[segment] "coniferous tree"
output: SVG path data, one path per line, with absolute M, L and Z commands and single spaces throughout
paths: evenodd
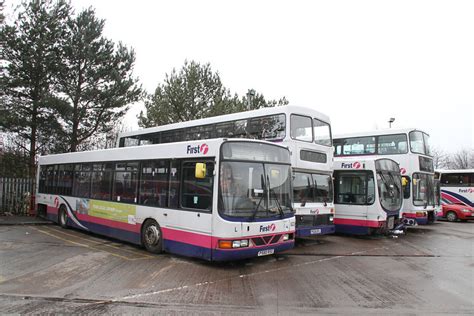
M 14 24 L 3 26 L 0 32 L 0 42 L 2 46 L 1 62 L 3 66 L 0 79 L 2 95 L 0 126 L 4 131 L 15 133 L 22 139 L 28 148 L 30 177 L 35 175 L 35 161 L 37 153 L 47 141 L 42 140 L 50 140 L 60 126 L 58 125 L 54 115 L 57 100 L 52 93 L 55 82 L 55 75 L 59 61 L 59 48 L 65 37 L 65 23 L 71 12 L 71 7 L 65 1 L 37 0 L 22 3 L 22 10 L 18 15 Z
M 134 51 L 121 44 L 116 45 L 110 40 L 103 37 L 104 20 L 96 18 L 94 9 L 90 8 L 83 11 L 68 21 L 68 33 L 66 42 L 62 49 L 62 55 L 61 70 L 58 74 L 59 82 L 59 91 L 66 96 L 61 112 L 65 127 L 65 138 L 69 146 L 69 151 L 76 151 L 79 145 L 94 135 L 109 132 L 115 124 L 128 110 L 127 105 L 138 100 L 141 96 L 142 92 L 137 79 L 132 76 L 135 59 Z

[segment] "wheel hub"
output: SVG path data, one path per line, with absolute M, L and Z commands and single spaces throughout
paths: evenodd
M 148 245 L 153 245 L 151 246 L 158 244 L 160 238 L 160 234 L 158 229 L 156 226 L 152 225 L 147 228 L 145 234 L 145 239 Z

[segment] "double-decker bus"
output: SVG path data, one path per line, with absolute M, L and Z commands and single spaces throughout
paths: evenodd
M 435 175 L 436 179 L 440 181 L 442 204 L 459 204 L 474 207 L 474 169 L 460 169 L 458 170 L 436 170 Z
M 433 161 L 430 154 L 429 139 L 429 135 L 422 131 L 412 128 L 398 129 L 378 130 L 369 132 L 341 135 L 334 137 L 334 148 L 336 157 L 355 157 L 376 156 L 380 158 L 390 158 L 397 162 L 400 166 L 400 171 L 403 179 L 403 191 L 404 201 L 401 212 L 402 218 L 410 218 L 416 220 L 417 224 L 425 224 L 430 223 L 436 220 L 435 209 L 436 205 Z
M 144 246 L 150 252 L 158 253 L 162 251 L 209 260 L 221 261 L 273 254 L 294 247 L 295 221 L 291 203 L 291 167 L 289 150 L 279 145 L 257 140 L 239 140 L 209 139 L 211 140 L 161 144 L 142 147 L 121 148 L 44 156 L 39 158 L 38 187 L 36 196 L 37 212 L 65 227 L 69 226 Z
M 400 217 L 400 211 L 402 207 L 403 199 L 402 180 L 398 163 L 391 159 L 372 157 L 335 157 L 334 162 L 334 180 L 336 212 L 334 221 L 337 232 L 362 235 L 367 235 L 377 233 L 384 233 L 395 230 L 401 224 Z
M 334 213 L 332 179 L 332 167 L 333 155 L 330 120 L 327 116 L 310 108 L 294 106 L 279 106 L 219 116 L 150 128 L 120 134 L 118 140 L 117 147 L 126 147 L 191 140 L 204 140 L 215 137 L 232 138 L 244 138 L 259 139 L 281 144 L 290 149 L 293 171 L 294 205 L 296 220 L 296 233 L 298 237 L 333 233 L 335 229 L 333 222 Z

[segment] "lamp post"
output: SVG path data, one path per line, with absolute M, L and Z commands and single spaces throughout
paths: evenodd
M 395 121 L 395 118 L 390 118 L 388 122 L 389 122 L 389 128 L 391 128 L 391 124 Z
M 247 93 L 247 108 L 248 110 L 252 110 L 253 103 L 253 99 L 255 95 L 255 90 L 253 89 L 249 89 Z

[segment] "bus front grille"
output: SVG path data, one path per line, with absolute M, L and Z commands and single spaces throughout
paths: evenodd
M 324 214 L 320 215 L 296 215 L 296 226 L 312 226 L 329 225 L 333 223 L 328 219 L 334 215 L 332 214 Z
M 272 244 L 274 244 L 280 241 L 282 234 L 278 234 L 274 235 L 270 235 L 261 237 L 257 237 L 251 238 L 251 239 L 255 246 L 262 246 Z

